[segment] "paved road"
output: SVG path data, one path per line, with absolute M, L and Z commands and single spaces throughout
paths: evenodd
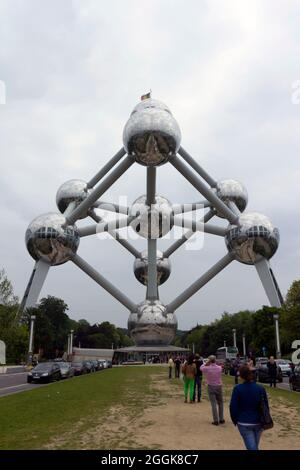
M 277 384 L 278 388 L 280 388 L 286 390 L 290 390 L 289 382 L 289 378 L 287 377 L 283 377 L 283 382 L 281 384 Z M 296 391 L 295 393 L 297 393 Z
M 27 372 L 18 372 L 16 373 L 0 374 L 0 397 L 20 392 L 26 390 L 30 390 L 30 389 L 39 387 L 44 385 L 34 384 L 27 384 Z

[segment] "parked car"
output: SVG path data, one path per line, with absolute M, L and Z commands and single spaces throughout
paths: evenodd
M 97 361 L 101 364 L 102 364 L 102 368 L 105 369 L 109 368 L 108 367 L 108 363 L 107 360 L 104 360 L 102 359 Z
M 94 371 L 98 371 L 99 369 L 99 364 L 97 360 L 92 360 L 91 363 L 92 363 L 94 367 Z
M 41 383 L 44 382 L 52 382 L 56 380 L 60 380 L 61 376 L 60 368 L 58 363 L 50 362 L 46 362 L 44 363 L 40 363 L 29 372 L 28 371 L 27 380 L 28 383 L 37 382 Z
M 88 374 L 89 373 L 93 372 L 95 371 L 94 366 L 91 361 L 84 361 L 83 363 L 85 366 Z
M 72 363 L 64 362 L 59 362 L 58 364 L 60 368 L 61 378 L 70 378 L 74 376 L 75 370 L 74 372 L 74 367 L 70 364 Z
M 103 370 L 104 369 L 104 365 L 102 360 L 97 360 L 98 366 L 98 370 Z
M 107 364 L 108 368 L 112 368 L 112 361 L 111 360 L 107 360 Z
M 289 380 L 290 385 L 290 389 L 294 391 L 300 391 L 300 364 L 296 366 L 294 370 L 291 374 Z
M 86 367 L 84 363 L 79 361 L 75 361 L 77 362 L 72 362 L 72 367 L 74 370 L 74 374 L 75 376 L 82 375 L 87 373 L 87 371 Z
M 257 380 L 260 382 L 265 383 L 269 383 L 270 381 L 269 368 L 268 370 L 267 363 L 260 363 L 257 368 L 256 370 L 257 372 Z M 280 367 L 277 367 L 277 379 L 276 377 L 277 382 L 281 383 L 283 381 L 282 374 Z
M 282 359 L 276 359 L 275 361 L 278 367 L 279 366 L 280 368 L 283 376 L 288 376 L 288 378 L 291 374 L 292 369 L 291 368 L 291 361 Z

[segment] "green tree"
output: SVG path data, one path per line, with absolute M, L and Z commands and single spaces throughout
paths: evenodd
M 16 305 L 18 302 L 18 297 L 14 295 L 13 287 L 11 281 L 7 278 L 6 273 L 4 269 L 3 269 L 1 270 L 0 271 L 0 304 L 5 305 Z
M 287 309 L 294 308 L 300 308 L 300 280 L 296 280 L 298 281 L 294 281 L 288 291 L 286 296 L 285 305 Z

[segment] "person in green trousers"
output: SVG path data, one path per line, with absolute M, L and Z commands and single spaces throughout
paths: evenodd
M 194 358 L 193 355 L 189 356 L 189 357 L 187 362 L 185 362 L 182 368 L 182 372 L 184 377 L 184 389 L 185 403 L 187 403 L 188 396 L 189 394 L 189 403 L 194 403 L 193 400 L 194 388 L 194 384 L 196 372 L 196 366 L 194 362 Z

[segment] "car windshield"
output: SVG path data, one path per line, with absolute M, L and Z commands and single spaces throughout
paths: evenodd
M 69 365 L 65 363 L 60 363 L 59 366 L 61 369 L 68 369 L 69 367 Z
M 279 364 L 283 364 L 281 365 L 286 364 L 287 364 L 289 363 L 285 360 L 277 360 L 275 361 Z
M 37 371 L 44 371 L 44 370 L 48 371 L 52 369 L 53 364 L 49 363 L 45 363 L 43 364 L 39 364 L 32 370 Z

